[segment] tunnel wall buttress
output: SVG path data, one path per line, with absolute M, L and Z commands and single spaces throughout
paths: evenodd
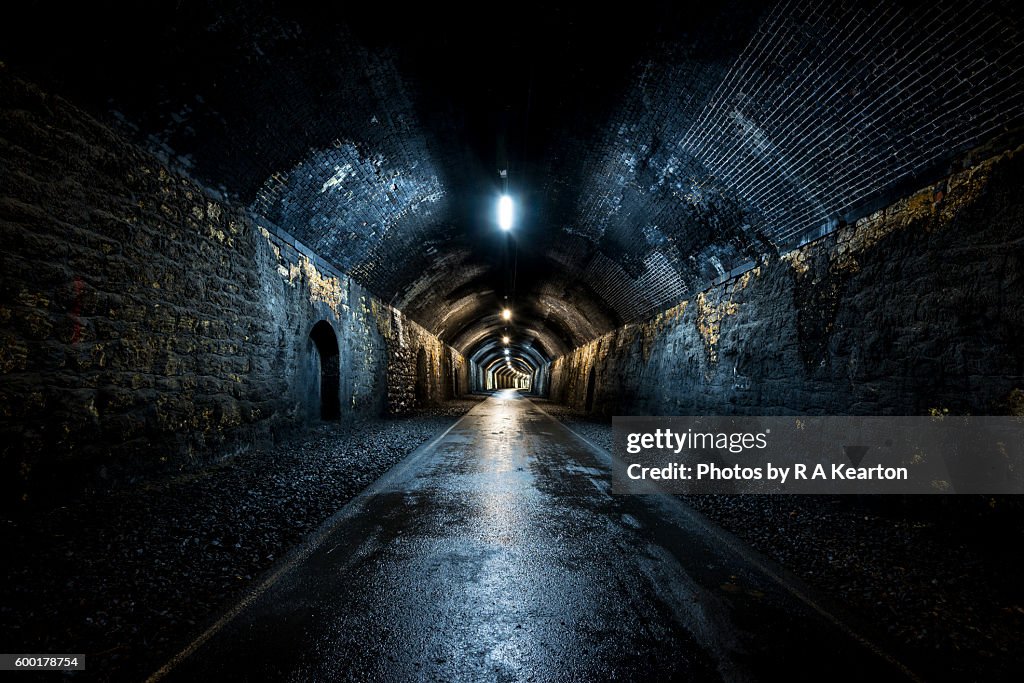
M 319 418 L 318 396 L 309 388 L 319 382 L 309 332 L 318 321 L 327 320 L 337 336 L 340 356 L 339 388 L 342 420 L 384 412 L 401 413 L 414 407 L 417 354 L 422 347 L 427 358 L 425 395 L 428 403 L 452 396 L 456 368 L 463 393 L 468 391 L 469 372 L 462 356 L 395 309 L 383 303 L 271 225 L 257 225 L 244 210 L 213 198 L 192 180 L 175 173 L 75 107 L 4 73 L 0 66 L 0 229 L 3 241 L 0 272 L 0 432 L 5 500 L 31 500 L 44 494 L 104 487 L 156 470 L 179 470 L 198 463 L 264 446 Z
M 624 326 L 554 361 L 551 372 L 551 398 L 585 411 L 588 401 L 588 383 L 593 376 L 592 411 L 607 416 L 618 414 L 926 414 L 933 411 L 984 414 L 1024 413 L 1024 152 L 1020 149 L 989 158 L 818 240 L 702 292 L 642 324 Z

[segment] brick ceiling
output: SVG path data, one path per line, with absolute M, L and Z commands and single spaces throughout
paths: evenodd
M 971 148 L 1016 136 L 1024 113 L 1020 14 L 1010 2 L 939 2 L 924 4 L 824 2 L 657 4 L 602 14 L 543 3 L 504 4 L 497 13 L 438 11 L 432 2 L 410 9 L 373 3 L 357 11 L 338 3 L 218 2 L 172 2 L 158 8 L 72 6 L 56 20 L 44 5 L 2 29 L 11 68 L 22 71 L 124 128 L 213 189 L 249 207 L 260 219 L 277 224 L 461 350 L 490 362 L 500 350 L 494 341 L 507 327 L 520 356 L 535 365 L 626 322 L 639 320 L 686 297 L 712 281 L 856 218 L 937 176 Z M 513 240 L 499 232 L 493 216 L 504 167 L 519 211 Z M 510 326 L 497 316 L 506 300 L 516 313 Z

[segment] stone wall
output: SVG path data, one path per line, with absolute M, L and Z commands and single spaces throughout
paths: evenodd
M 552 363 L 552 398 L 603 414 L 924 414 L 935 410 L 962 413 L 1024 413 L 1024 207 L 1020 195 L 1024 173 L 1021 150 L 992 157 L 794 251 L 708 289 L 643 324 L 623 326 Z
M 328 320 L 338 335 L 342 367 L 340 389 L 343 405 L 349 415 L 388 413 L 397 415 L 469 392 L 467 362 L 463 356 L 397 309 L 383 303 L 346 275 L 332 267 L 285 232 L 256 217 L 257 228 L 271 252 L 268 259 L 278 277 L 266 277 L 267 283 L 284 284 L 284 294 L 271 287 L 271 314 L 278 316 L 277 325 L 281 329 L 309 330 L 320 320 Z M 297 367 L 303 376 L 289 380 L 301 387 L 312 387 L 316 381 L 306 370 L 303 353 L 297 352 L 283 372 Z M 316 414 L 314 397 L 306 397 L 305 403 L 311 417 Z M 283 296 L 284 306 L 277 305 Z
M 217 200 L 195 182 L 173 172 L 73 106 L 4 73 L 0 65 L 0 236 L 4 245 L 0 258 L 0 459 L 5 502 L 24 501 L 116 483 L 155 470 L 181 470 L 193 464 L 268 445 L 319 417 L 318 372 L 309 333 L 318 320 L 328 321 L 339 340 L 339 389 L 343 420 L 413 407 L 418 349 L 424 348 L 426 381 L 418 402 L 429 403 L 454 394 L 453 373 L 468 377 L 460 355 L 269 224 L 257 226 L 245 211 Z

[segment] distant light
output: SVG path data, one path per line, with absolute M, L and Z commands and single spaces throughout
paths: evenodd
M 510 339 L 508 336 L 504 336 L 503 338 L 502 336 L 502 342 L 507 345 L 508 344 L 510 343 Z
M 498 211 L 498 221 L 501 229 L 507 231 L 511 229 L 513 225 L 513 202 L 510 196 L 503 194 L 499 200 Z
M 508 308 L 504 308 L 501 314 L 501 315 L 503 319 L 507 321 L 511 319 L 512 315 L 512 311 Z

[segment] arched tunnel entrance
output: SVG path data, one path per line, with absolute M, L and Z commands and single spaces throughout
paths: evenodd
M 332 326 L 326 321 L 320 321 L 314 325 L 309 335 L 309 344 L 311 363 L 314 369 L 315 391 L 320 419 L 327 421 L 339 420 L 341 413 L 340 390 L 340 356 L 338 340 Z
M 484 388 L 488 390 L 513 388 L 531 391 L 534 387 L 536 371 L 523 357 L 514 357 L 510 355 L 495 358 L 487 363 L 485 370 L 486 384 Z
M 521 334 L 509 333 L 508 334 L 484 335 L 475 339 L 468 358 L 470 366 L 477 369 L 474 375 L 474 388 L 480 390 L 490 390 L 508 388 L 516 388 L 541 396 L 544 392 L 552 359 L 547 357 L 540 342 Z

